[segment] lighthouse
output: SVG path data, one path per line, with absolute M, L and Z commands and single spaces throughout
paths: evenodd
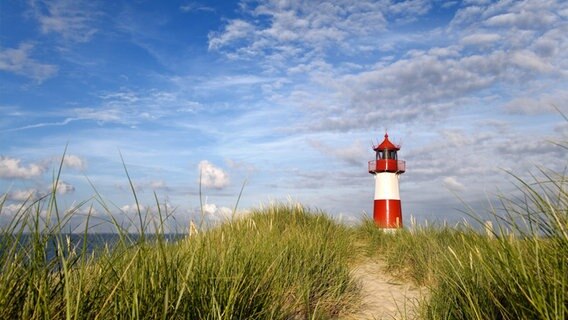
M 375 179 L 375 183 L 374 206 L 373 215 L 375 223 L 378 227 L 387 230 L 394 230 L 402 227 L 402 216 L 401 203 L 399 189 L 399 175 L 405 172 L 405 161 L 398 160 L 397 152 L 400 150 L 400 146 L 393 144 L 388 138 L 388 134 L 385 134 L 384 139 L 379 145 L 372 147 L 376 153 L 375 160 L 369 161 L 368 166 L 369 173 L 373 174 Z

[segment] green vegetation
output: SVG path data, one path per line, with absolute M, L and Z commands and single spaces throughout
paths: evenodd
M 367 240 L 369 254 L 381 255 L 385 260 L 390 271 L 430 289 L 430 298 L 424 302 L 420 311 L 422 319 L 568 319 L 568 181 L 565 176 L 542 170 L 540 177 L 530 184 L 518 179 L 520 195 L 512 199 L 503 198 L 500 212 L 494 212 L 495 218 L 501 219 L 496 231 L 488 235 L 476 231 L 471 227 L 421 227 L 402 231 L 394 235 L 382 233 L 374 227 L 372 221 L 365 222 L 358 232 Z
M 176 242 L 168 242 L 162 234 L 152 237 L 137 236 L 135 240 L 122 232 L 116 247 L 90 255 L 84 254 L 84 249 L 75 249 L 61 232 L 63 224 L 40 230 L 40 201 L 22 209 L 10 225 L 3 229 L 0 247 L 0 319 L 16 318 L 37 319 L 55 318 L 80 319 L 88 318 L 101 319 L 113 318 L 190 319 L 280 319 L 307 318 L 322 319 L 333 318 L 353 304 L 356 288 L 349 276 L 349 258 L 352 254 L 350 232 L 348 228 L 334 222 L 323 214 L 310 211 L 301 206 L 276 205 L 263 210 L 256 210 L 244 219 L 236 219 L 207 230 L 201 230 Z M 57 248 L 57 252 L 49 259 L 47 252 L 50 246 Z M 61 218 L 62 223 L 69 218 L 67 213 Z

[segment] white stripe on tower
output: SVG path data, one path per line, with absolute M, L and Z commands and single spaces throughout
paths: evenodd
M 389 199 L 396 200 L 400 200 L 399 189 L 399 177 L 397 174 L 389 172 L 380 172 L 375 175 L 376 186 L 375 184 L 375 200 L 385 200 Z

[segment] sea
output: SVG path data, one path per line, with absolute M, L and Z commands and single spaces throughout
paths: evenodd
M 121 235 L 116 233 L 91 233 L 83 234 L 72 233 L 68 234 L 62 234 L 46 236 L 42 236 L 41 242 L 47 262 L 57 257 L 58 243 L 62 242 L 66 254 L 70 253 L 68 249 L 74 250 L 78 254 L 83 254 L 89 256 L 97 253 L 103 249 L 107 248 L 112 251 L 121 241 L 128 246 L 133 246 L 143 241 L 151 243 L 159 239 L 168 243 L 172 243 L 185 238 L 188 234 L 165 234 L 161 235 L 149 234 L 142 235 L 138 234 L 125 234 Z M 22 234 L 18 236 L 12 235 L 4 235 L 0 236 L 0 256 L 17 241 L 19 247 L 18 252 L 26 252 L 31 250 L 34 242 L 34 237 L 37 242 L 37 236 L 30 234 Z

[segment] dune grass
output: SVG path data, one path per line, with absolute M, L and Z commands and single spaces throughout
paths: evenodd
M 351 232 L 322 213 L 309 210 L 299 205 L 277 205 L 255 210 L 245 218 L 231 220 L 213 228 L 198 230 L 178 241 L 169 241 L 159 231 L 151 237 L 138 235 L 134 237 L 116 226 L 120 238 L 113 249 L 103 248 L 92 254 L 87 253 L 85 246 L 77 248 L 62 231 L 74 210 L 59 214 L 54 197 L 47 197 L 21 207 L 9 224 L 3 227 L 0 236 L 0 319 L 24 319 L 106 319 L 110 318 L 135 319 L 326 319 L 335 317 L 350 307 L 356 296 L 356 287 L 349 276 L 349 259 L 352 254 Z M 57 216 L 53 225 L 49 225 L 46 215 Z

